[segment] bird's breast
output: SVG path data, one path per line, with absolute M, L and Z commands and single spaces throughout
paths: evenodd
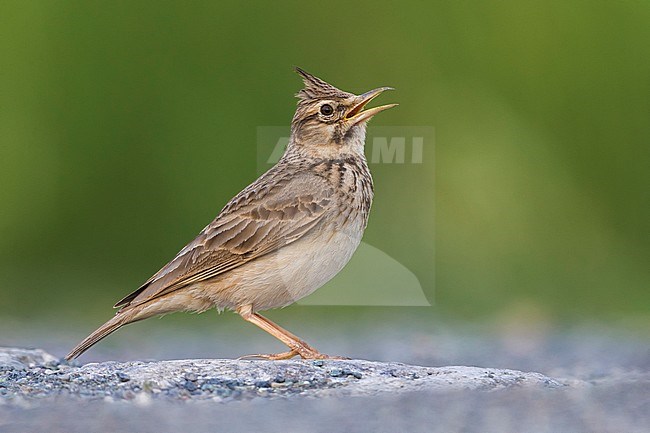
M 200 292 L 219 308 L 235 309 L 244 305 L 253 305 L 254 311 L 259 311 L 287 306 L 310 294 L 333 278 L 347 264 L 360 243 L 365 226 L 365 220 L 359 215 L 341 213 L 334 218 L 325 219 L 304 236 L 294 242 L 244 265 L 226 274 L 216 281 L 203 283 Z
M 349 158 L 338 160 L 324 160 L 309 165 L 310 173 L 325 179 L 333 192 L 332 205 L 317 224 L 297 240 L 228 272 L 215 280 L 201 284 L 201 293 L 206 294 L 212 303 L 219 308 L 234 309 L 249 304 L 257 311 L 286 306 L 310 294 L 334 277 L 349 261 L 360 242 L 367 223 L 373 196 L 372 178 L 364 159 Z

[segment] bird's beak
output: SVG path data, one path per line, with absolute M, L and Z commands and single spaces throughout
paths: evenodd
M 353 107 L 349 110 L 345 116 L 345 120 L 349 121 L 354 125 L 368 120 L 378 113 L 398 105 L 399 104 L 390 104 L 363 110 L 364 108 L 369 102 L 382 93 L 387 90 L 394 90 L 390 87 L 382 87 L 367 92 L 358 96 Z

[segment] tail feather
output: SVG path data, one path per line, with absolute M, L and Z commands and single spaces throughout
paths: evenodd
M 76 346 L 65 358 L 66 360 L 70 360 L 79 356 L 95 344 L 104 338 L 124 325 L 132 322 L 132 315 L 123 313 L 119 313 L 97 329 Z

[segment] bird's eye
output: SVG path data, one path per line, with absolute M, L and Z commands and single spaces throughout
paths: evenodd
M 332 106 L 328 104 L 323 104 L 320 109 L 320 113 L 326 116 L 329 116 L 333 114 L 334 110 Z

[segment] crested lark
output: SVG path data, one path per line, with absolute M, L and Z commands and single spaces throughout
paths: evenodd
M 114 305 L 120 308 L 116 315 L 86 338 L 67 355 L 66 359 L 75 358 L 103 338 L 124 325 L 154 316 L 177 311 L 203 311 L 213 308 L 234 310 L 243 318 L 271 334 L 288 346 L 289 352 L 269 355 L 253 355 L 267 359 L 287 359 L 297 355 L 305 359 L 328 358 L 299 338 L 257 313 L 262 310 L 286 306 L 311 293 L 336 275 L 347 263 L 359 244 L 366 226 L 373 196 L 372 180 L 364 154 L 366 124 L 374 115 L 396 105 L 392 104 L 364 110 L 365 105 L 389 87 L 378 88 L 357 96 L 340 90 L 296 67 L 306 86 L 297 95 L 299 102 L 291 124 L 291 135 L 286 151 L 278 163 L 232 199 L 209 225 L 171 261 L 135 291 Z

